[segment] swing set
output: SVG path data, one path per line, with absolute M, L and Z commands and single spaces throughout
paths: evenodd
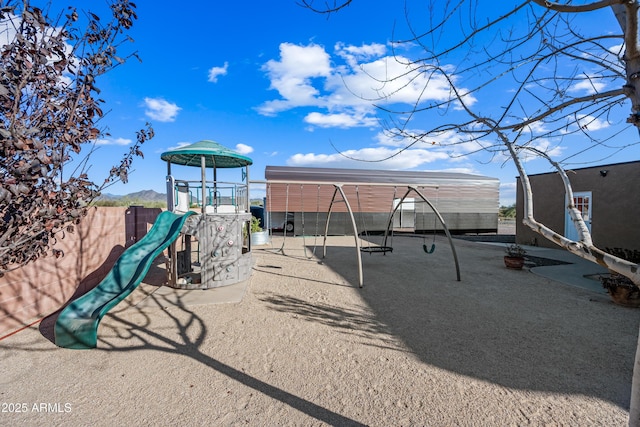
M 315 239 L 317 239 L 318 233 L 320 206 L 320 186 L 325 185 L 332 185 L 334 189 L 327 213 L 323 242 L 323 259 L 327 253 L 326 245 L 330 222 L 334 206 L 339 203 L 344 203 L 348 214 L 348 218 L 353 232 L 357 259 L 359 282 L 359 288 L 363 287 L 363 273 L 361 253 L 377 254 L 382 253 L 393 252 L 393 222 L 394 216 L 405 200 L 411 193 L 415 193 L 434 213 L 433 239 L 430 246 L 427 244 L 426 237 L 423 237 L 423 249 L 425 253 L 431 254 L 436 250 L 435 239 L 437 221 L 439 221 L 448 239 L 455 265 L 457 282 L 461 280 L 460 275 L 459 263 L 451 235 L 447 226 L 437 207 L 421 192 L 417 186 L 408 184 L 366 183 L 367 186 L 394 186 L 393 200 L 396 200 L 397 187 L 404 187 L 408 189 L 395 206 L 392 204 L 387 221 L 382 245 L 372 246 L 367 226 L 364 212 L 361 205 L 359 187 L 357 183 L 344 184 L 340 183 L 301 181 L 280 181 L 268 180 L 268 184 L 285 184 L 285 223 L 289 213 L 289 185 L 299 185 L 301 197 L 300 205 L 301 210 L 302 235 L 305 239 L 304 201 L 304 185 L 317 185 L 316 208 L 316 226 Z M 353 209 L 343 188 L 346 184 L 355 186 L 355 192 L 362 232 L 368 244 L 362 245 Z M 276 251 L 286 255 L 284 249 L 287 235 L 286 226 L 283 230 L 283 245 Z M 305 242 L 305 256 L 309 259 L 315 255 L 317 245 L 314 239 L 314 246 L 311 257 L 307 256 L 306 241 Z M 271 200 L 271 185 L 268 189 L 269 201 Z M 438 201 L 438 187 L 436 187 L 436 205 Z
M 305 228 L 304 204 L 303 199 L 304 189 L 304 185 L 300 183 L 300 191 L 301 197 L 300 201 L 301 221 L 303 243 L 305 254 L 305 258 L 310 259 L 314 257 L 316 252 L 320 210 L 320 185 L 317 185 L 316 215 L 313 250 L 312 250 L 311 255 L 307 255 L 307 250 Z M 283 241 L 281 247 L 274 251 L 281 253 L 286 256 L 285 249 L 287 235 L 289 226 L 287 227 L 289 215 L 289 183 L 287 183 L 285 187 L 285 203 L 284 224 L 282 228 L 283 232 Z M 272 212 L 271 199 L 271 187 L 268 185 L 268 199 L 267 211 Z M 293 226 L 291 232 L 293 235 Z

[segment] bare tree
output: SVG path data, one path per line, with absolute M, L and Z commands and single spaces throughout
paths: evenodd
M 117 56 L 118 49 L 131 39 L 126 34 L 136 18 L 135 5 L 127 0 L 109 0 L 110 19 L 104 23 L 97 14 L 69 9 L 51 18 L 51 12 L 31 5 L 28 0 L 0 1 L 0 214 L 0 275 L 47 254 L 62 256 L 62 252 L 51 247 L 66 232 L 72 232 L 86 212 L 89 204 L 104 188 L 118 180 L 126 182 L 133 158 L 142 155 L 139 146 L 154 135 L 149 125 L 137 133 L 137 141 L 124 156 L 120 164 L 113 167 L 103 183 L 97 184 L 88 179 L 87 170 L 96 139 L 106 135 L 106 130 L 98 128 L 104 101 L 98 97 L 100 92 L 96 84 L 98 78 L 137 54 L 131 53 L 125 57 Z
M 396 47 L 418 46 L 422 57 L 409 60 L 403 55 L 395 55 L 405 66 L 406 73 L 377 82 L 381 101 L 391 94 L 383 92 L 385 87 L 398 87 L 398 82 L 413 83 L 418 76 L 426 80 L 421 96 L 410 106 L 397 105 L 381 107 L 391 118 L 385 131 L 408 142 L 400 151 L 432 141 L 445 134 L 456 134 L 455 144 L 466 152 L 489 153 L 497 159 L 507 155 L 516 164 L 524 195 L 524 224 L 547 239 L 579 256 L 604 266 L 628 278 L 636 285 L 640 285 L 639 265 L 608 253 L 596 247 L 580 212 L 573 203 L 573 192 L 568 172 L 574 157 L 595 147 L 608 147 L 612 153 L 638 144 L 638 137 L 619 137 L 630 128 L 640 128 L 640 46 L 638 30 L 639 0 L 601 0 L 569 1 L 527 0 L 515 5 L 510 2 L 485 2 L 481 0 L 433 1 L 419 9 L 406 7 L 407 37 L 396 36 L 392 43 Z M 527 156 L 538 156 L 548 161 L 562 179 L 568 202 L 566 208 L 579 236 L 577 240 L 568 239 L 536 220 L 533 213 L 532 188 L 525 168 Z M 630 425 L 640 425 L 640 358 L 636 355 L 630 418 Z M 355 3 L 351 0 L 329 2 L 306 0 L 301 5 L 317 12 L 333 13 Z M 618 20 L 620 32 L 611 33 L 584 23 L 587 16 Z M 430 97 L 430 86 L 446 87 L 449 93 L 445 98 Z M 574 152 L 559 159 L 553 157 L 553 148 L 572 148 Z M 413 128 L 419 116 L 421 123 L 433 123 L 430 129 L 417 131 Z M 569 142 L 574 135 L 580 135 L 585 145 L 579 146 Z
M 620 127 L 611 126 L 612 132 L 597 136 L 589 129 L 621 123 L 622 108 L 631 100 L 631 115 L 623 115 L 630 126 L 640 126 L 640 56 L 637 38 L 637 1 L 603 0 L 576 6 L 540 0 L 523 1 L 519 4 L 487 7 L 477 0 L 458 0 L 445 2 L 433 2 L 425 12 L 429 17 L 427 28 L 422 31 L 411 26 L 411 16 L 407 15 L 410 37 L 393 40 L 392 45 L 420 45 L 422 57 L 411 60 L 399 55 L 395 57 L 405 65 L 405 73 L 377 82 L 381 100 L 393 94 L 385 91 L 385 84 L 398 91 L 398 82 L 412 83 L 418 76 L 427 77 L 422 95 L 408 108 L 401 105 L 379 107 L 393 117 L 386 127 L 386 132 L 409 141 L 400 151 L 422 144 L 431 144 L 435 137 L 455 133 L 459 138 L 446 144 L 464 146 L 467 153 L 488 152 L 497 157 L 506 154 L 516 163 L 525 194 L 524 223 L 545 237 L 579 256 L 604 265 L 640 284 L 640 273 L 637 265 L 611 255 L 595 247 L 580 213 L 571 202 L 567 207 L 580 236 L 580 241 L 571 241 L 536 221 L 533 214 L 531 191 L 523 160 L 527 154 L 546 158 L 561 175 L 568 195 L 573 191 L 564 166 L 569 160 L 554 160 L 549 153 L 573 135 L 581 135 L 589 143 L 578 150 L 588 150 L 590 146 L 610 144 L 613 150 L 619 150 L 638 143 L 637 139 L 617 146 L 614 139 L 620 132 Z M 619 34 L 581 34 L 577 14 L 613 11 L 623 28 Z M 350 5 L 352 1 L 322 3 L 317 7 L 312 0 L 304 0 L 303 5 L 317 12 L 334 13 Z M 449 96 L 443 99 L 430 98 L 430 84 L 442 87 L 444 83 L 449 89 Z M 418 131 L 412 128 L 417 118 L 434 125 L 431 129 Z M 506 80 L 510 86 L 508 91 L 503 88 Z M 483 15 L 489 9 L 494 15 Z

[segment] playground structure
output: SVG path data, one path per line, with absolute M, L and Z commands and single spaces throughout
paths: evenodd
M 150 231 L 140 240 L 125 250 L 118 259 L 109 273 L 97 286 L 87 293 L 76 299 L 63 309 L 56 321 L 54 329 L 56 345 L 66 348 L 75 349 L 88 349 L 97 347 L 97 334 L 98 326 L 103 316 L 131 293 L 138 286 L 149 270 L 155 258 L 161 254 L 180 234 L 186 220 L 191 216 L 194 212 L 179 215 L 166 211 L 159 215 Z
M 162 212 L 146 235 L 122 253 L 107 276 L 94 288 L 65 307 L 58 317 L 54 328 L 56 345 L 67 348 L 82 349 L 96 348 L 98 325 L 105 314 L 125 298 L 138 286 L 149 270 L 153 261 L 169 247 L 168 270 L 168 286 L 182 289 L 205 289 L 229 285 L 249 279 L 252 269 L 251 243 L 248 233 L 251 216 L 249 206 L 249 167 L 252 163 L 251 159 L 234 152 L 212 141 L 200 142 L 163 153 L 160 157 L 168 163 L 167 184 L 168 211 Z M 201 181 L 177 180 L 171 173 L 171 164 L 201 167 Z M 222 182 L 217 181 L 217 168 L 243 168 L 243 177 L 247 184 Z M 192 240 L 197 246 L 197 261 L 192 263 Z M 213 180 L 207 181 L 206 173 L 207 168 L 213 169 Z M 200 268 L 200 272 L 194 271 L 194 264 Z M 192 208 L 199 208 L 200 213 L 196 213 Z M 198 191 L 194 199 L 192 190 Z
M 409 195 L 413 193 L 432 210 L 448 239 L 454 261 L 457 281 L 461 280 L 458 259 L 450 232 L 444 219 L 434 204 L 422 193 L 421 188 L 408 183 L 366 183 L 370 186 L 386 189 L 393 188 L 392 206 L 388 216 L 381 245 L 371 245 L 361 205 L 359 187 L 360 183 L 351 183 L 347 185 L 343 183 L 328 183 L 324 181 L 281 181 L 272 179 L 267 181 L 267 194 L 270 194 L 271 187 L 275 185 L 284 186 L 286 198 L 285 205 L 288 210 L 291 186 L 298 186 L 299 190 L 302 219 L 301 224 L 303 238 L 305 234 L 303 191 L 304 186 L 311 186 L 317 188 L 316 222 L 315 220 L 316 230 L 314 234 L 318 236 L 318 227 L 320 220 L 320 208 L 321 192 L 332 188 L 333 192 L 327 209 L 323 235 L 323 257 L 327 256 L 327 248 L 326 244 L 329 233 L 331 216 L 335 206 L 342 204 L 348 215 L 350 225 L 354 238 L 356 256 L 358 271 L 359 288 L 364 286 L 363 268 L 361 252 L 372 254 L 377 253 L 385 254 L 393 251 L 392 245 L 394 217 L 398 211 L 408 199 Z M 344 187 L 351 187 L 355 195 L 358 208 L 357 214 L 363 227 L 359 229 L 355 214 Z M 428 254 L 435 250 L 435 234 L 431 248 L 424 242 L 423 247 L 424 252 Z M 396 199 L 397 189 L 404 187 L 407 189 L 402 198 Z M 361 244 L 361 234 L 367 237 L 366 245 Z M 284 228 L 284 240 L 286 241 L 287 232 Z M 280 250 L 284 254 L 284 241 Z M 286 209 L 285 217 L 290 213 Z M 417 203 L 412 198 L 410 203 Z M 269 195 L 266 202 L 269 204 Z
M 251 239 L 247 237 L 251 219 L 249 193 L 249 170 L 252 160 L 214 142 L 205 140 L 163 153 L 160 157 L 167 162 L 167 206 L 169 211 L 183 214 L 197 208 L 201 213 L 192 216 L 185 224 L 183 232 L 178 240 L 169 247 L 169 256 L 170 260 L 168 286 L 181 289 L 205 289 L 229 285 L 249 279 L 252 267 Z M 187 180 L 175 178 L 172 174 L 172 164 L 200 168 L 200 180 Z M 242 178 L 245 183 L 218 181 L 218 168 L 242 168 Z M 192 244 L 196 243 L 197 260 L 192 262 Z M 212 179 L 207 181 L 207 168 L 212 170 Z
M 324 231 L 323 256 L 326 256 L 326 239 L 328 235 L 354 235 L 360 286 L 364 283 L 361 253 L 385 254 L 393 252 L 393 232 L 422 234 L 423 240 L 420 250 L 427 255 L 436 250 L 435 240 L 436 232 L 445 234 L 449 242 L 456 271 L 456 278 L 460 281 L 460 269 L 451 233 L 496 233 L 498 225 L 499 180 L 491 177 L 452 172 L 398 171 L 276 166 L 267 166 L 265 171 L 267 200 L 265 207 L 274 224 L 285 222 L 291 226 L 284 229 L 285 239 L 288 231 L 291 235 L 319 234 Z M 383 235 L 381 244 L 373 244 L 370 236 L 379 233 Z M 434 236 L 428 241 L 427 236 L 428 232 Z
M 211 141 L 200 142 L 165 152 L 160 157 L 167 162 L 167 211 L 160 213 L 149 233 L 123 252 L 106 278 L 93 289 L 70 304 L 60 313 L 55 326 L 56 345 L 69 348 L 94 348 L 97 344 L 97 328 L 102 317 L 136 288 L 147 273 L 152 262 L 168 247 L 168 286 L 181 289 L 206 289 L 234 284 L 248 279 L 252 271 L 252 261 L 250 230 L 251 215 L 249 195 L 249 170 L 252 160 Z M 327 241 L 332 213 L 344 206 L 354 238 L 360 288 L 364 283 L 361 253 L 385 253 L 393 251 L 392 244 L 395 214 L 408 202 L 413 206 L 419 202 L 429 207 L 447 236 L 455 265 L 457 281 L 461 281 L 457 255 L 447 224 L 435 205 L 423 193 L 429 186 L 419 186 L 409 182 L 367 182 L 367 187 L 376 190 L 378 204 L 381 194 L 393 189 L 388 217 L 385 223 L 383 244 L 379 245 L 361 244 L 361 232 L 369 237 L 359 189 L 364 183 L 354 182 L 346 183 L 306 180 L 302 181 L 269 179 L 266 182 L 268 195 L 273 186 L 284 186 L 286 196 L 284 218 L 288 218 L 289 188 L 298 186 L 300 193 L 300 207 L 302 231 L 304 236 L 304 186 L 315 186 L 317 190 L 316 205 L 316 237 L 320 221 L 320 194 L 332 190 L 324 227 L 323 258 L 327 253 Z M 217 168 L 243 168 L 242 179 L 246 183 L 220 182 L 217 175 Z M 177 179 L 172 173 L 172 165 L 200 167 L 200 180 Z M 348 194 L 355 195 L 362 227 L 358 227 Z M 430 249 L 425 242 L 423 249 L 427 255 L 435 250 L 435 236 Z M 402 197 L 397 198 L 397 189 L 403 187 L 407 189 Z M 194 263 L 192 247 L 195 243 L 197 258 Z M 212 180 L 207 180 L 207 169 L 212 169 Z M 436 184 L 434 188 L 438 195 L 439 188 Z M 407 197 L 413 193 L 417 198 Z M 285 240 L 288 231 L 284 228 Z

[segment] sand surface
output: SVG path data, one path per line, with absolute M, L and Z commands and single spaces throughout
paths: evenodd
M 255 249 L 255 269 L 242 302 L 222 304 L 159 304 L 167 309 L 132 305 L 149 296 L 149 286 L 142 286 L 104 318 L 99 328 L 99 349 L 73 350 L 57 348 L 51 340 L 51 319 L 0 341 L 0 426 L 212 425 L 217 426 L 245 425 L 497 426 L 508 425 L 621 426 L 627 423 L 632 368 L 640 320 L 640 311 L 612 305 L 606 296 L 559 283 L 528 272 L 505 269 L 500 248 L 471 242 L 455 241 L 463 280 L 457 282 L 452 256 L 445 240 L 438 237 L 436 253 L 424 254 L 421 239 L 395 237 L 393 254 L 363 255 L 365 287 L 358 289 L 353 237 L 330 238 L 327 257 L 322 259 L 320 245 L 312 255 L 314 238 L 305 238 L 310 250 L 304 251 L 302 238 L 287 238 L 286 257 L 269 249 Z M 280 248 L 281 240 L 275 240 L 273 248 Z

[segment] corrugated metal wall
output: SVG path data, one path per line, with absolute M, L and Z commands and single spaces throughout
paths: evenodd
M 418 172 L 315 168 L 281 167 L 267 166 L 265 173 L 267 181 L 267 211 L 281 213 L 284 219 L 284 212 L 294 213 L 294 234 L 323 232 L 327 215 L 316 215 L 317 211 L 324 214 L 328 211 L 335 188 L 334 184 L 340 183 L 353 212 L 359 230 L 378 231 L 384 230 L 395 199 L 402 198 L 408 190 L 407 185 L 413 185 L 436 207 L 452 232 L 497 232 L 499 201 L 499 179 L 458 173 L 432 172 Z M 414 199 L 413 212 L 403 212 L 402 216 L 410 226 L 395 224 L 397 228 L 407 228 L 419 231 L 442 230 L 441 226 L 430 208 L 414 191 L 406 197 Z M 347 211 L 345 203 L 334 202 L 329 234 L 351 234 L 350 220 L 345 216 Z M 342 201 L 339 192 L 335 200 Z
M 354 212 L 389 213 L 392 208 L 393 199 L 402 197 L 407 190 L 406 184 L 415 185 L 425 197 L 431 201 L 441 213 L 477 213 L 497 215 L 499 206 L 499 180 L 492 178 L 457 173 L 409 172 L 313 168 L 292 168 L 267 166 L 265 174 L 267 181 L 267 210 L 274 212 L 327 212 L 330 202 L 335 190 L 333 183 L 342 183 L 344 191 Z M 415 192 L 407 196 L 415 199 L 415 213 L 431 213 L 431 208 L 420 202 Z M 336 203 L 333 208 L 333 212 L 347 212 L 344 203 Z M 367 183 L 397 183 L 398 187 L 367 185 Z M 274 180 L 293 182 L 313 181 L 305 184 L 293 183 L 287 184 L 269 182 Z M 340 200 L 339 193 L 335 200 Z
M 335 189 L 332 184 L 267 184 L 267 210 L 278 212 L 327 212 Z M 394 191 L 393 187 L 377 187 L 344 185 L 343 189 L 353 211 L 370 212 L 379 212 L 391 209 Z M 342 203 L 334 203 L 333 212 L 347 212 L 346 205 Z M 342 200 L 339 193 L 335 200 Z

